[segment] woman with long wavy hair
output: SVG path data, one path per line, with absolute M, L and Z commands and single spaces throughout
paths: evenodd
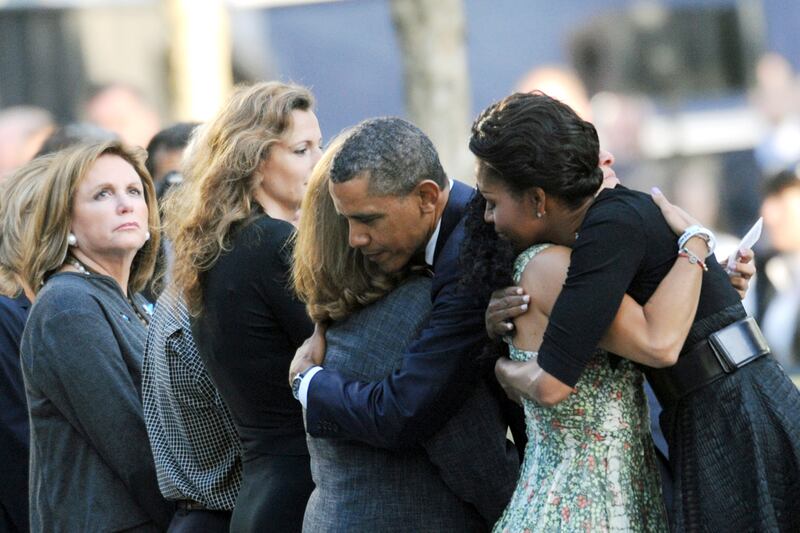
M 185 183 L 172 193 L 166 212 L 171 214 L 166 228 L 175 248 L 173 278 L 194 317 L 193 333 L 205 365 L 234 419 L 244 449 L 243 481 L 231 523 L 231 531 L 299 531 L 307 498 L 313 488 L 300 406 L 294 400 L 285 379 L 294 351 L 314 330 L 304 308 L 287 286 L 291 252 L 286 241 L 292 236 L 306 182 L 321 153 L 319 125 L 313 111 L 314 97 L 303 87 L 275 82 L 267 82 L 238 88 L 213 119 L 198 131 L 184 169 Z

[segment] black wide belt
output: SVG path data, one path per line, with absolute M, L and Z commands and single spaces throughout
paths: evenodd
M 175 503 L 176 508 L 180 510 L 194 511 L 195 510 L 206 510 L 207 508 L 201 503 L 191 500 L 176 500 Z
M 682 397 L 735 371 L 745 365 L 769 353 L 769 347 L 755 320 L 751 316 L 731 324 L 713 333 L 706 339 L 696 344 L 680 356 L 677 363 L 671 367 L 662 369 L 650 369 L 647 373 L 648 380 L 662 405 L 670 405 Z

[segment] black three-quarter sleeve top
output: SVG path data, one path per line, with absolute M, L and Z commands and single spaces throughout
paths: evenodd
M 191 327 L 202 358 L 223 399 L 231 411 L 244 448 L 245 458 L 261 455 L 308 455 L 300 404 L 292 397 L 288 382 L 289 365 L 298 346 L 313 333 L 313 326 L 302 303 L 295 297 L 289 286 L 289 270 L 291 251 L 288 241 L 295 229 L 289 223 L 261 214 L 247 222 L 233 234 L 231 250 L 223 255 L 203 279 L 203 310 Z
M 539 364 L 546 371 L 571 387 L 576 384 L 586 364 L 613 320 L 626 292 L 643 306 L 674 264 L 677 257 L 677 238 L 666 223 L 659 209 L 649 195 L 619 186 L 601 192 L 587 211 L 572 252 L 571 262 L 563 289 L 554 306 L 538 355 Z M 708 272 L 704 273 L 698 309 L 694 323 L 732 306 L 738 306 L 744 316 L 737 292 L 733 289 L 724 270 L 710 257 Z M 691 335 L 685 346 L 691 346 L 694 340 Z

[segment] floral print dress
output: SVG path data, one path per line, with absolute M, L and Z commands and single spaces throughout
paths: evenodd
M 642 387 L 642 374 L 631 362 L 622 359 L 612 366 L 607 353 L 598 350 L 585 369 L 572 394 L 554 407 L 545 407 L 524 399 L 528 443 L 517 486 L 509 504 L 494 528 L 495 532 L 536 532 L 573 531 L 585 532 L 632 531 L 651 532 L 668 531 L 655 456 L 649 430 L 648 410 Z M 527 263 L 548 245 L 536 245 L 523 252 L 515 262 L 514 277 L 517 284 Z M 538 353 L 517 349 L 508 338 L 511 360 L 525 361 L 536 357 Z

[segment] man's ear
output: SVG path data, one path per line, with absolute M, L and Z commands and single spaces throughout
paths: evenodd
M 435 211 L 437 205 L 442 191 L 438 185 L 432 180 L 424 180 L 417 185 L 414 193 L 419 198 L 420 212 L 427 213 Z

